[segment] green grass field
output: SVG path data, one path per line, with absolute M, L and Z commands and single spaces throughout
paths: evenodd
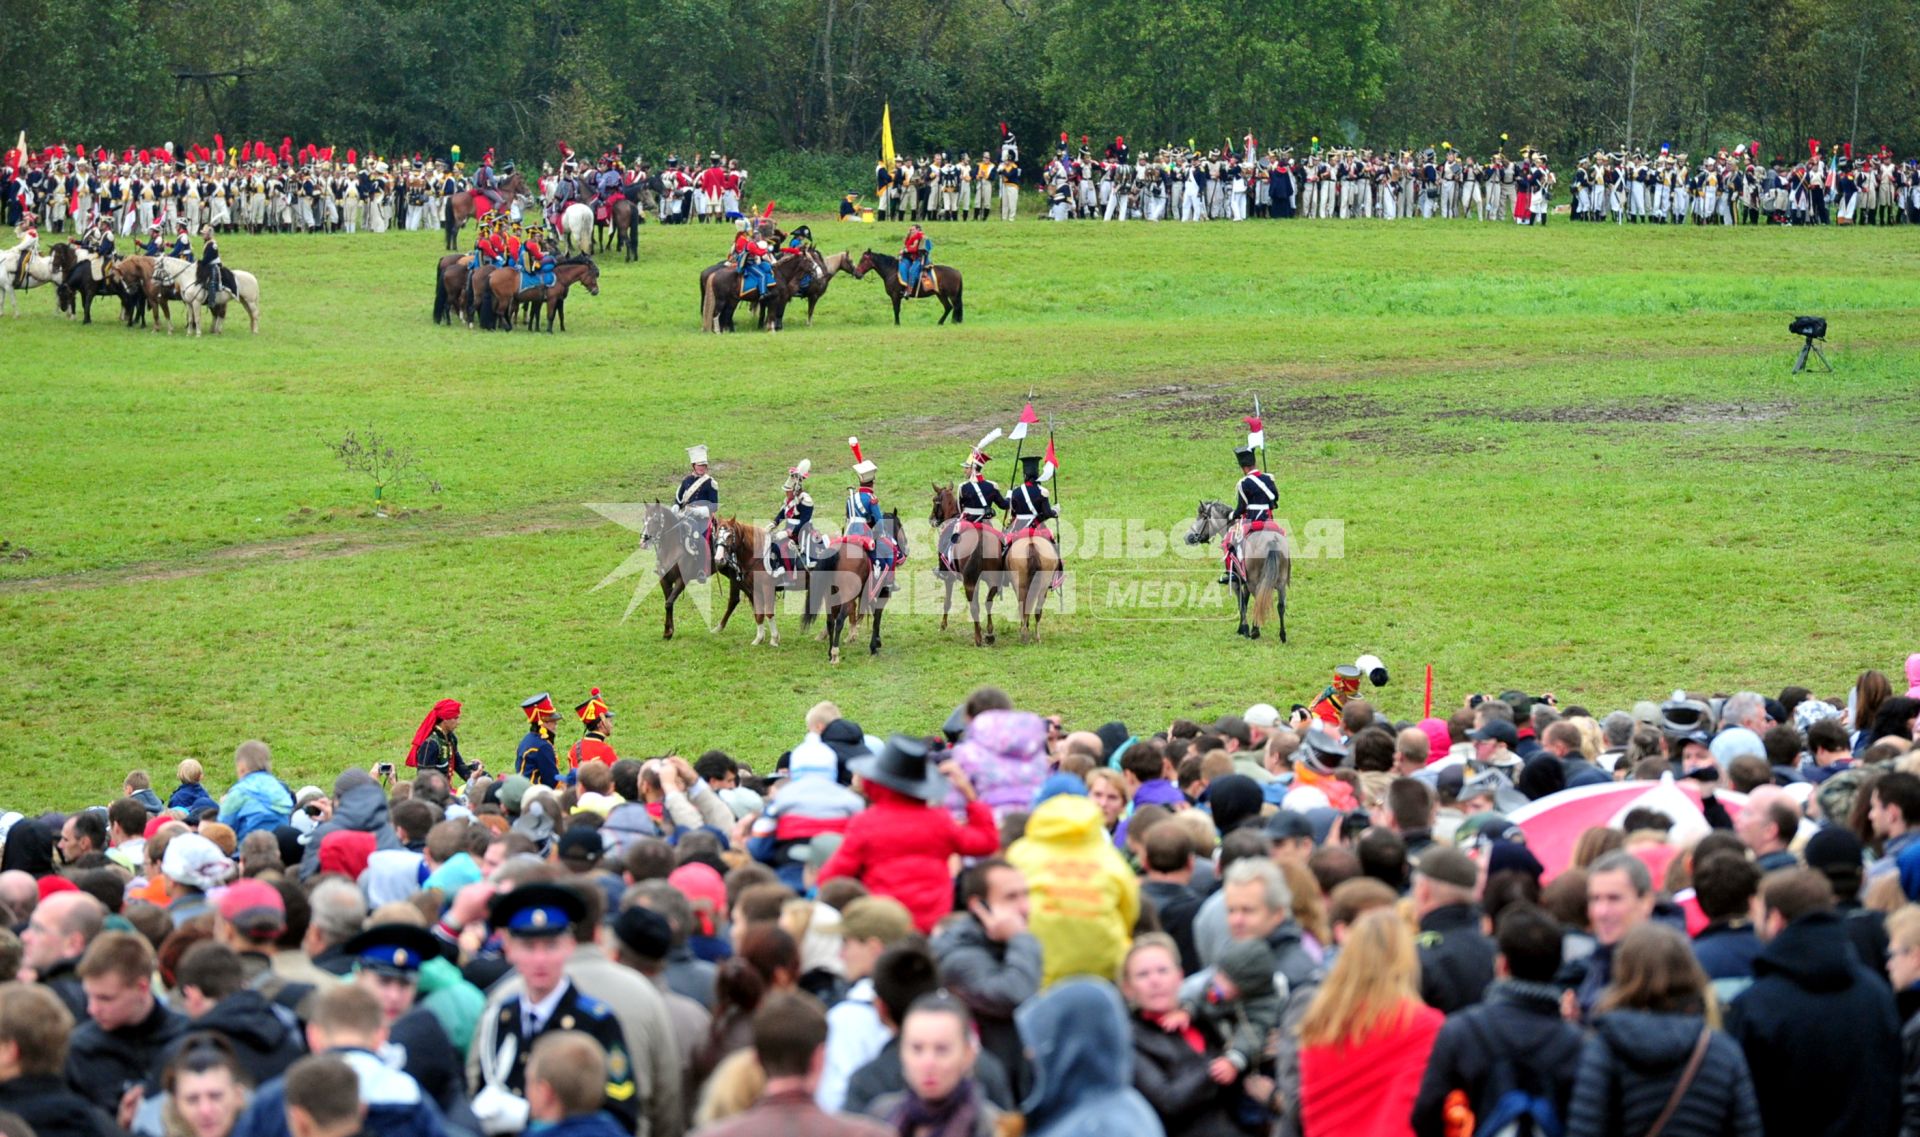
M 694 275 L 730 243 L 730 230 L 645 226 L 637 265 L 604 258 L 601 296 L 574 295 L 567 334 L 471 334 L 428 322 L 439 234 L 228 238 L 223 253 L 263 281 L 263 332 L 193 340 L 119 328 L 106 304 L 92 328 L 56 317 L 50 289 L 24 295 L 25 317 L 0 321 L 0 405 L 10 436 L 0 461 L 0 772 L 0 805 L 22 809 L 101 799 L 136 765 L 169 787 L 177 759 L 198 756 L 222 789 L 239 739 L 268 738 L 288 781 L 326 780 L 344 764 L 398 758 L 425 708 L 444 695 L 464 700 L 463 748 L 501 769 L 523 728 L 518 701 L 543 689 L 569 707 L 597 684 L 619 714 L 615 745 L 628 754 L 720 747 L 762 764 L 799 736 L 804 708 L 829 696 L 871 731 L 933 729 L 968 688 L 991 681 L 1079 726 L 1118 717 L 1144 732 L 1171 718 L 1308 699 L 1335 665 L 1372 650 L 1396 671 L 1377 699 L 1394 716 L 1418 713 L 1420 666 L 1433 662 L 1443 706 L 1472 690 L 1518 685 L 1605 709 L 1676 687 L 1841 690 L 1863 666 L 1893 667 L 1916 643 L 1910 481 L 1920 449 L 1920 229 L 1784 231 L 1402 223 L 1059 225 L 933 225 L 937 258 L 966 274 L 966 323 L 935 328 L 938 307 L 910 303 L 897 330 L 876 280 L 836 279 L 813 328 L 718 338 L 699 335 Z M 1199 498 L 1231 496 L 1241 417 L 1259 394 L 1286 518 L 1341 522 L 1341 554 L 1296 563 L 1287 643 L 1240 641 L 1211 581 L 1213 564 L 1140 537 L 1132 557 L 1077 551 L 1072 613 L 1048 613 L 1046 643 L 975 649 L 963 620 L 942 634 L 920 588 L 887 616 L 885 652 L 870 659 L 858 634 L 838 669 L 789 616 L 779 649 L 753 648 L 746 616 L 715 637 L 683 600 L 681 636 L 663 644 L 657 592 L 624 621 L 635 578 L 594 590 L 634 549 L 635 537 L 586 506 L 670 495 L 691 442 L 710 445 L 726 508 L 766 519 L 787 466 L 810 456 L 823 517 L 837 519 L 854 433 L 881 467 L 881 499 L 910 522 L 915 571 L 929 566 L 929 483 L 954 479 L 972 440 L 1011 424 L 1029 388 L 1058 430 L 1064 514 L 1179 534 Z M 442 493 L 406 487 L 397 517 L 372 516 L 370 488 L 342 471 L 325 444 L 367 424 L 419 443 Z M 1829 317 L 1836 374 L 1792 375 L 1787 320 L 1804 311 Z M 820 224 L 821 247 L 897 251 L 903 227 Z M 992 474 L 1006 480 L 1014 448 L 1000 444 Z

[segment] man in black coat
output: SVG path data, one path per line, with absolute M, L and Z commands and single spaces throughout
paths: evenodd
M 144 937 L 130 932 L 106 931 L 93 941 L 77 967 L 92 1016 L 73 1032 L 66 1062 L 67 1084 L 103 1111 L 115 1112 L 125 1091 L 133 1085 L 153 1082 L 161 1054 L 184 1033 L 188 1019 L 155 999 L 150 986 L 156 966 L 154 950 Z M 157 1088 L 149 1085 L 148 1096 L 157 1096 Z
M 1469 858 L 1454 848 L 1437 846 L 1428 850 L 1416 865 L 1412 895 L 1421 930 L 1418 937 L 1422 998 L 1432 1007 L 1448 1014 L 1479 1002 L 1494 977 L 1495 943 L 1481 931 L 1481 914 L 1471 900 L 1478 882 L 1478 869 Z
M 1562 931 L 1553 916 L 1530 904 L 1514 904 L 1502 912 L 1498 927 L 1497 981 L 1487 990 L 1484 1001 L 1448 1018 L 1437 1037 L 1416 1100 L 1412 1119 L 1416 1137 L 1438 1137 L 1445 1132 L 1445 1100 L 1453 1090 L 1465 1091 L 1476 1118 L 1489 1118 L 1501 1096 L 1514 1089 L 1552 1102 L 1558 1117 L 1566 1118 L 1583 1040 L 1581 1030 L 1561 1018 L 1561 987 L 1551 982 L 1562 961 Z
M 1800 869 L 1772 873 L 1761 886 L 1755 923 L 1766 945 L 1754 961 L 1754 982 L 1729 1008 L 1726 1030 L 1745 1050 L 1767 1137 L 1837 1137 L 1895 1133 L 1899 1123 L 1902 1048 L 1892 992 L 1859 958 L 1834 907 L 1834 897 L 1827 879 L 1816 870 Z
M 298 1022 L 291 1012 L 270 1002 L 258 991 L 246 987 L 242 961 L 232 949 L 220 943 L 204 942 L 193 946 L 183 955 L 175 974 L 182 1004 L 191 1018 L 192 1032 L 211 1031 L 224 1037 L 233 1047 L 253 1084 L 259 1085 L 284 1073 L 306 1050 Z
M 20 983 L 0 984 L 0 1108 L 19 1116 L 38 1137 L 113 1137 L 120 1132 L 106 1115 L 68 1088 L 61 1076 L 74 1020 L 58 997 L 45 987 Z

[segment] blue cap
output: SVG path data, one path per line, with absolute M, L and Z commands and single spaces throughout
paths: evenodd
M 416 974 L 423 964 L 441 954 L 440 942 L 426 929 L 415 925 L 400 923 L 388 923 L 368 928 L 346 942 L 342 948 L 361 968 L 388 975 L 409 976 Z
M 567 934 L 573 925 L 586 918 L 586 905 L 579 894 L 563 885 L 546 882 L 524 884 L 505 894 L 496 896 L 489 906 L 489 924 L 493 927 L 521 937 L 548 937 Z

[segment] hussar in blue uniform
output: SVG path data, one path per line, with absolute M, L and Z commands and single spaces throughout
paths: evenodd
M 884 517 L 878 503 L 874 483 L 877 476 L 877 465 L 864 456 L 857 437 L 849 437 L 848 444 L 856 460 L 854 467 L 858 485 L 848 493 L 845 534 L 849 538 L 858 537 L 867 539 L 872 545 L 872 561 L 877 571 L 886 571 L 894 566 L 895 553 L 890 534 L 886 533 Z
M 811 523 L 815 504 L 804 488 L 811 471 L 811 460 L 802 458 L 789 472 L 783 487 L 784 498 L 774 520 L 772 540 L 768 558 L 770 570 L 776 581 L 783 581 L 791 571 L 806 569 L 809 561 L 808 550 L 813 534 Z
M 522 709 L 528 721 L 528 730 L 516 748 L 514 772 L 530 779 L 534 785 L 558 788 L 560 783 L 553 737 L 560 718 L 549 693 L 543 693 L 522 702 Z
M 578 1031 L 596 1040 L 607 1055 L 603 1108 L 629 1134 L 638 1126 L 640 1104 L 628 1042 L 610 1006 L 577 989 L 564 970 L 576 946 L 572 928 L 588 916 L 582 895 L 563 884 L 534 881 L 495 897 L 489 907 L 488 923 L 500 932 L 506 958 L 525 984 L 519 993 L 490 998 L 474 1044 L 479 1077 L 474 1107 L 484 1131 L 508 1133 L 524 1130 L 529 1110 L 526 1100 L 528 1063 L 535 1041 L 551 1032 Z

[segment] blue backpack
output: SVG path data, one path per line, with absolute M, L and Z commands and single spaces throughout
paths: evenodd
M 1540 1078 L 1529 1069 L 1517 1065 L 1510 1057 L 1503 1055 L 1494 1060 L 1485 1092 L 1485 1099 L 1492 1103 L 1483 1115 L 1475 1119 L 1474 1137 L 1564 1137 L 1565 1127 L 1552 1097 L 1527 1088 L 1526 1082 L 1537 1082 Z M 1470 1020 L 1470 1028 L 1481 1046 L 1491 1051 L 1492 1047 L 1478 1020 Z

